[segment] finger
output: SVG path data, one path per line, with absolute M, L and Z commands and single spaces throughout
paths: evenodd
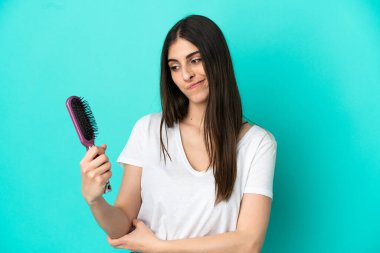
M 116 245 L 109 244 L 114 248 L 115 248 L 119 249 L 124 248 L 124 244 L 120 244 Z
M 103 174 L 98 176 L 97 178 L 99 178 L 98 181 L 100 184 L 105 185 L 108 180 L 112 177 L 112 172 L 113 171 L 109 170 L 107 172 Z
M 85 157 L 82 159 L 86 162 L 91 162 L 95 158 L 100 155 L 105 153 L 105 149 L 102 147 L 95 146 L 91 146 L 87 151 Z
M 109 162 L 109 161 L 108 157 L 104 154 L 102 154 L 100 155 L 90 162 L 89 161 L 89 165 L 84 169 L 84 173 L 86 173 L 86 172 L 97 168 L 104 164 L 104 163 Z
M 85 155 L 80 162 L 80 166 L 82 170 L 86 168 L 90 162 L 95 158 L 100 151 L 100 149 L 99 148 L 95 146 L 90 146 L 92 147 L 89 147 Z
M 109 168 L 105 173 L 98 175 L 90 177 L 92 176 L 88 176 L 93 179 L 97 182 L 102 185 L 104 184 L 104 186 L 106 182 L 110 179 L 112 175 L 112 172 Z
M 111 238 L 107 236 L 107 240 L 109 244 L 115 247 L 120 246 L 124 243 L 122 241 L 119 237 L 119 239 L 111 239 Z
M 137 219 L 133 219 L 132 224 L 136 227 L 140 222 L 141 221 Z
M 107 162 L 96 168 L 94 169 L 90 170 L 89 169 L 87 174 L 89 178 L 94 178 L 103 174 L 111 169 L 111 163 Z

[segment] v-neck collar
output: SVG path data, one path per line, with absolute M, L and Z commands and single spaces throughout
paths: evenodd
M 190 163 L 186 155 L 183 145 L 179 123 L 178 122 L 174 124 L 174 126 L 175 136 L 179 152 L 183 161 L 184 161 L 186 169 L 192 174 L 196 176 L 201 176 L 209 174 L 213 171 L 213 167 L 209 167 L 207 170 L 202 171 L 198 171 L 193 168 Z M 253 130 L 253 128 L 257 125 L 253 124 L 239 141 L 236 149 L 240 149 L 241 146 L 247 141 L 248 137 L 252 134 Z

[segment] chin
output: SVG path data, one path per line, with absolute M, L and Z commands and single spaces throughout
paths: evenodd
M 207 103 L 208 99 L 208 93 L 207 96 L 195 96 L 191 98 L 189 98 L 189 102 L 190 102 L 194 104 L 202 104 Z

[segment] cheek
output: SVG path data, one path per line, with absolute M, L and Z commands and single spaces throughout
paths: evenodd
M 181 81 L 181 77 L 179 73 L 177 72 L 172 72 L 171 75 L 173 81 L 177 86 L 181 86 L 179 85 Z
M 197 73 L 199 73 L 201 75 L 205 76 L 205 70 L 203 64 L 199 64 L 196 69 Z

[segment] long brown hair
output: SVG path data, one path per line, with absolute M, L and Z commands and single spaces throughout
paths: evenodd
M 166 158 L 165 153 L 171 158 L 163 142 L 162 135 L 163 123 L 169 128 L 186 117 L 189 103 L 188 99 L 179 89 L 172 80 L 170 70 L 167 63 L 169 46 L 179 37 L 192 43 L 199 49 L 209 86 L 209 94 L 204 121 L 204 137 L 207 150 L 215 179 L 215 188 L 216 198 L 215 205 L 224 200 L 228 201 L 232 193 L 236 179 L 237 171 L 237 148 L 238 138 L 242 125 L 242 109 L 241 100 L 237 85 L 230 53 L 226 41 L 221 30 L 213 21 L 206 17 L 198 15 L 190 15 L 179 21 L 174 25 L 168 33 L 165 39 L 162 51 L 161 60 L 161 70 L 160 89 L 162 112 L 162 116 L 160 128 L 160 139 L 162 152 L 166 163 Z

